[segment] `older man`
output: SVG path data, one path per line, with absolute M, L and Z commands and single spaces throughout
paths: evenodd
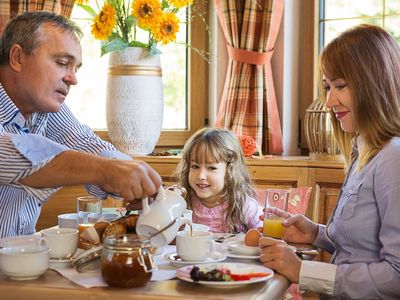
M 161 178 L 153 169 L 144 162 L 133 160 L 128 156 L 116 150 L 110 143 L 103 141 L 89 128 L 81 124 L 72 114 L 64 102 L 71 86 L 77 84 L 76 73 L 82 64 L 82 57 L 80 41 L 81 31 L 75 24 L 61 16 L 46 12 L 29 12 L 16 17 L 10 21 L 4 31 L 0 41 L 0 237 L 12 236 L 33 233 L 42 206 L 55 191 L 65 185 L 86 185 L 89 192 L 105 197 L 108 193 L 117 194 L 128 200 L 132 200 L 156 193 L 161 183 Z

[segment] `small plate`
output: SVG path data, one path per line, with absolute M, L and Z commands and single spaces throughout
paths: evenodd
M 204 261 L 199 262 L 183 261 L 176 252 L 172 252 L 168 253 L 162 255 L 162 258 L 167 261 L 173 266 L 176 267 L 180 267 L 188 265 L 199 264 L 205 264 L 221 262 L 227 258 L 227 255 L 221 252 L 217 251 L 213 252 L 211 257 L 208 258 Z
M 227 257 L 236 259 L 245 260 L 256 260 L 260 259 L 260 255 L 244 255 L 236 254 L 232 252 L 229 252 L 227 255 Z
M 67 268 L 72 266 L 73 258 L 68 258 L 70 259 L 49 259 L 49 268 Z
M 210 264 L 201 265 L 199 269 L 208 271 L 217 268 L 226 268 L 230 270 L 234 274 L 262 273 L 268 273 L 268 275 L 263 277 L 259 277 L 251 278 L 250 280 L 236 281 L 194 281 L 190 276 L 190 272 L 194 265 L 185 266 L 177 270 L 176 274 L 178 278 L 184 281 L 215 287 L 234 287 L 260 282 L 264 282 L 270 280 L 274 275 L 274 271 L 261 265 L 250 264 L 244 263 L 214 263 Z
M 233 241 L 228 243 L 228 249 L 232 251 L 235 254 L 240 255 L 244 255 L 253 256 L 258 255 L 259 257 L 260 252 L 260 248 L 255 246 L 246 246 L 244 243 L 244 241 Z

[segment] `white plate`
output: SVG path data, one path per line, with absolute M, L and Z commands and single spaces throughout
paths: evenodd
M 227 255 L 227 257 L 236 259 L 247 260 L 258 260 L 260 257 L 260 255 L 240 255 L 230 252 Z
M 163 259 L 169 262 L 172 266 L 176 267 L 180 267 L 188 265 L 200 264 L 204 264 L 215 263 L 223 261 L 227 258 L 227 255 L 221 252 L 217 251 L 215 251 L 211 256 L 213 257 L 208 258 L 204 261 L 198 262 L 183 261 L 176 252 L 172 252 L 161 255 Z
M 67 268 L 72 266 L 73 259 L 71 258 L 69 259 L 49 259 L 49 268 Z
M 215 264 L 209 264 L 201 265 L 199 269 L 209 271 L 215 268 L 226 268 L 230 270 L 234 274 L 263 273 L 268 273 L 268 275 L 263 277 L 256 277 L 249 280 L 237 281 L 199 281 L 195 282 L 190 276 L 190 272 L 194 265 L 185 266 L 177 270 L 177 278 L 187 282 L 192 282 L 205 285 L 216 287 L 233 287 L 266 281 L 270 279 L 274 276 L 274 271 L 261 265 L 241 263 L 217 263 Z
M 247 246 L 243 243 L 245 242 L 241 240 L 242 241 L 233 241 L 228 243 L 228 249 L 232 251 L 234 254 L 241 255 L 246 255 L 250 256 L 259 255 L 260 253 L 260 248 L 255 246 Z

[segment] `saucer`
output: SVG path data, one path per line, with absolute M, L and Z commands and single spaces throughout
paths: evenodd
M 236 254 L 232 252 L 229 252 L 227 255 L 227 257 L 236 259 L 241 260 L 258 260 L 260 257 L 260 255 L 242 255 Z
M 67 259 L 49 259 L 49 268 L 53 269 L 56 268 L 67 268 L 72 266 L 72 263 L 73 259 L 71 258 Z
M 233 253 L 238 255 L 255 256 L 260 254 L 260 248 L 257 246 L 246 246 L 244 243 L 244 241 L 233 241 L 228 243 L 228 249 L 233 252 Z
M 176 267 L 180 267 L 188 265 L 198 264 L 202 264 L 215 263 L 223 261 L 227 258 L 227 254 L 217 251 L 216 251 L 212 253 L 211 257 L 210 257 L 203 261 L 183 261 L 176 252 L 170 252 L 162 255 L 162 258 L 167 261 L 173 266 Z

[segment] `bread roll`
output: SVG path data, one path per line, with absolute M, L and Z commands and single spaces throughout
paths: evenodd
M 127 233 L 127 229 L 126 225 L 121 222 L 118 221 L 118 220 L 112 222 L 107 226 L 102 235 L 102 240 L 109 236 L 121 236 Z

